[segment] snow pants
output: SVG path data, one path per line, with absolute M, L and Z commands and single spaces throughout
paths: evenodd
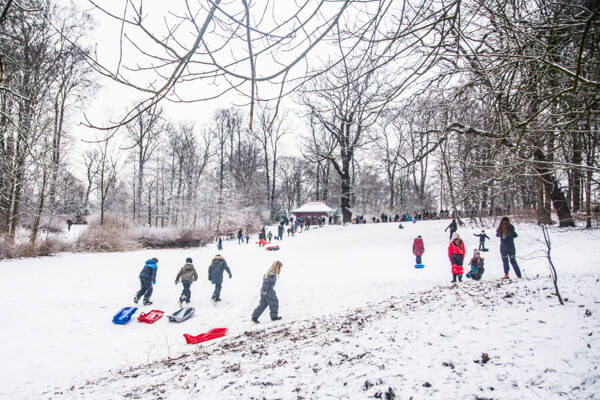
M 140 278 L 141 288 L 137 293 L 136 296 L 138 299 L 144 297 L 144 301 L 149 301 L 151 296 L 153 292 L 153 287 L 151 278 Z
M 265 292 L 261 292 L 260 302 L 252 314 L 252 319 L 257 320 L 267 307 L 268 306 L 270 310 L 270 316 L 272 320 L 278 316 L 278 312 L 279 304 L 278 299 L 274 290 Z
M 416 258 L 416 264 L 421 264 L 422 259 L 421 258 L 422 256 L 421 255 L 417 255 Z
M 182 302 L 185 301 L 189 302 L 191 299 L 191 293 L 190 287 L 192 283 L 193 282 L 187 281 L 182 281 L 183 288 L 182 292 L 180 296 L 180 299 Z
M 462 254 L 456 253 L 452 253 L 450 259 L 450 260 L 452 267 L 452 274 L 462 275 L 463 273 L 463 258 Z
M 485 239 L 481 240 L 480 239 L 478 250 L 484 250 L 485 248 Z
M 502 258 L 503 266 L 506 276 L 509 272 L 510 268 L 509 262 L 512 266 L 514 271 L 518 278 L 521 278 L 521 272 L 516 260 L 516 251 L 514 246 L 501 246 L 500 250 Z
M 220 300 L 220 296 L 222 285 L 222 283 L 215 283 L 215 286 L 214 291 L 212 297 L 213 301 L 214 299 L 215 301 Z

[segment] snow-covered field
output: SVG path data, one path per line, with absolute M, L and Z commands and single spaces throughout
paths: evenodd
M 404 231 L 395 223 L 323 227 L 282 240 L 279 252 L 269 252 L 252 243 L 225 242 L 222 253 L 232 270 L 233 279 L 224 279 L 221 303 L 215 307 L 208 301 L 213 287 L 207 280 L 207 268 L 216 251 L 214 247 L 185 250 L 168 250 L 102 254 L 72 254 L 0 263 L 0 297 L 4 323 L 0 333 L 0 399 L 220 398 L 225 399 L 418 398 L 496 399 L 555 398 L 581 399 L 600 398 L 600 241 L 600 231 L 552 231 L 552 255 L 559 274 L 560 294 L 569 300 L 560 307 L 551 283 L 539 227 L 518 224 L 517 254 L 525 279 L 505 282 L 493 227 L 487 229 L 490 240 L 483 281 L 452 285 L 447 253 L 448 235 L 443 230 L 449 221 L 404 223 Z M 201 279 L 192 285 L 192 306 L 196 307 L 196 316 L 182 324 L 169 323 L 165 317 L 151 326 L 133 320 L 125 326 L 111 324 L 112 316 L 123 306 L 130 305 L 139 285 L 137 276 L 147 258 L 160 259 L 153 307 L 168 314 L 176 310 L 181 286 L 174 285 L 175 275 L 187 257 L 192 257 Z M 257 304 L 262 275 L 276 258 L 285 264 L 276 287 L 283 321 L 271 322 L 266 311 L 257 326 L 250 321 L 250 313 Z M 186 345 L 182 333 L 198 334 L 216 327 L 228 327 L 228 336 L 199 345 Z M 412 241 L 417 234 L 424 236 L 424 270 L 413 269 Z M 476 245 L 479 228 L 464 227 L 459 230 L 466 242 L 468 256 Z

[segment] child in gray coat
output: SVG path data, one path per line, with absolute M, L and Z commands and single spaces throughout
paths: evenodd
M 279 303 L 277 296 L 274 290 L 274 287 L 282 267 L 282 263 L 279 261 L 275 261 L 271 266 L 263 277 L 263 281 L 260 293 L 260 303 L 253 312 L 251 317 L 253 322 L 259 323 L 258 319 L 263 312 L 268 306 L 270 309 L 270 316 L 272 321 L 276 321 L 282 319 L 278 314 Z

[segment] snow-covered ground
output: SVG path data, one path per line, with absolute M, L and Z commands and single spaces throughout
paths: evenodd
M 490 251 L 484 254 L 486 271 L 481 282 L 467 281 L 455 286 L 450 284 L 451 275 L 447 254 L 448 235 L 443 230 L 449 221 L 406 222 L 402 231 L 395 223 L 323 227 L 283 239 L 278 252 L 269 252 L 252 243 L 225 242 L 222 253 L 232 270 L 233 279 L 224 278 L 222 302 L 215 307 L 208 301 L 213 287 L 207 280 L 207 268 L 216 251 L 215 247 L 184 250 L 167 250 L 101 254 L 72 254 L 0 263 L 0 303 L 3 307 L 4 323 L 0 333 L 0 399 L 57 398 L 154 398 L 177 399 L 200 398 L 308 399 L 329 398 L 491 398 L 508 399 L 539 398 L 600 398 L 600 265 L 600 231 L 551 231 L 553 260 L 559 272 L 560 293 L 569 300 L 561 307 L 554 295 L 540 230 L 532 225 L 518 225 L 517 252 L 525 280 L 501 281 L 503 271 L 492 226 L 487 229 Z M 170 313 L 176 310 L 181 287 L 174 284 L 175 275 L 187 257 L 192 257 L 201 279 L 192 285 L 192 306 L 196 307 L 196 316 L 181 324 L 169 323 L 165 317 L 151 326 L 133 320 L 125 326 L 111 324 L 112 316 L 123 306 L 130 305 L 139 285 L 137 276 L 145 260 L 154 256 L 160 260 L 152 307 Z M 265 311 L 258 326 L 250 322 L 250 313 L 257 304 L 262 275 L 276 258 L 285 264 L 276 287 L 283 320 L 273 323 Z M 186 345 L 182 333 L 198 334 L 216 327 L 228 327 L 227 337 L 199 345 Z M 425 241 L 424 270 L 413 269 L 412 240 L 420 233 Z M 477 245 L 478 227 L 460 228 L 469 256 Z

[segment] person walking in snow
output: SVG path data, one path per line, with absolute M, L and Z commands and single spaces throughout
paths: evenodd
M 221 251 L 222 249 L 223 251 L 222 239 L 220 236 L 217 240 L 217 250 Z
M 474 255 L 468 264 L 471 266 L 471 271 L 466 274 L 466 277 L 471 278 L 475 280 L 480 280 L 484 271 L 484 259 L 480 255 L 479 249 L 474 252 Z
M 263 277 L 263 281 L 260 293 L 260 302 L 253 312 L 251 318 L 254 323 L 259 323 L 258 319 L 263 312 L 268 306 L 270 310 L 270 316 L 272 321 L 280 320 L 281 318 L 278 314 L 279 306 L 279 302 L 276 294 L 274 288 L 282 267 L 282 263 L 279 261 L 275 261 L 271 266 Z
M 491 239 L 485 234 L 485 230 L 482 230 L 480 234 L 475 234 L 473 235 L 479 238 L 479 245 L 478 250 L 483 251 L 487 251 L 487 249 L 485 249 L 485 240 L 487 239 Z
M 240 229 L 237 234 L 238 241 L 238 245 L 239 244 L 243 243 L 243 236 L 242 229 Z
M 463 265 L 465 254 L 465 248 L 464 244 L 459 235 L 457 231 L 453 233 L 452 240 L 449 244 L 448 251 L 448 256 L 450 260 L 452 271 L 453 278 L 452 282 L 455 283 L 458 278 L 458 282 L 462 282 L 463 269 Z
M 189 303 L 191 300 L 191 292 L 190 287 L 193 281 L 195 281 L 199 278 L 197 272 L 194 267 L 192 262 L 192 258 L 188 257 L 184 266 L 181 268 L 176 277 L 175 284 L 176 286 L 181 279 L 183 287 L 182 293 L 179 298 L 179 306 L 181 307 L 183 302 Z
M 134 303 L 138 303 L 139 300 L 143 295 L 144 299 L 143 304 L 147 306 L 152 304 L 151 297 L 153 290 L 153 286 L 156 282 L 157 268 L 158 259 L 154 257 L 146 261 L 144 266 L 139 275 L 141 287 L 134 297 Z
M 422 238 L 421 235 L 419 235 L 414 239 L 413 244 L 413 253 L 416 257 L 416 264 L 422 264 L 422 260 L 421 258 L 424 252 L 424 243 Z
M 208 270 L 208 280 L 215 285 L 214 291 L 211 300 L 214 303 L 221 301 L 220 295 L 222 286 L 223 278 L 223 272 L 227 271 L 230 279 L 232 278 L 232 274 L 224 258 L 218 253 L 212 260 Z
M 515 248 L 514 239 L 518 236 L 513 225 L 509 221 L 508 217 L 503 217 L 496 231 L 496 236 L 500 238 L 500 251 L 502 258 L 503 266 L 505 275 L 504 275 L 503 279 L 508 279 L 510 267 L 509 262 L 512 266 L 517 277 L 521 279 L 521 271 L 516 260 L 516 250 Z
M 446 230 L 450 229 L 450 235 L 449 237 L 451 241 L 453 236 L 453 235 L 457 230 L 457 225 L 455 219 L 453 219 L 451 223 L 446 227 L 445 231 L 448 231 Z
M 279 224 L 278 227 L 278 239 L 280 242 L 283 238 L 283 234 L 284 228 L 283 224 Z

